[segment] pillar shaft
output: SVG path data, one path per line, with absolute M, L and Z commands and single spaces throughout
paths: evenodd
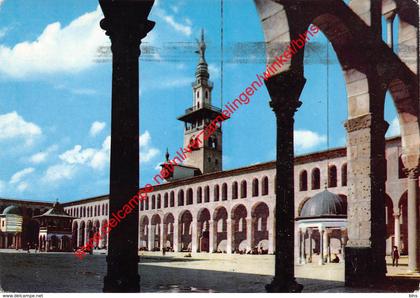
M 273 217 L 275 216 L 270 212 L 268 219 L 267 225 L 268 229 L 268 252 L 269 254 L 273 254 L 274 252 L 274 238 L 275 228 L 274 226 L 275 222 Z
M 394 247 L 395 245 L 398 249 L 399 250 L 401 249 L 400 242 L 401 237 L 400 220 L 400 213 L 398 212 L 394 214 Z
M 231 254 L 232 252 L 233 233 L 233 228 L 232 221 L 229 217 L 227 220 L 227 245 L 226 250 L 227 248 L 227 254 Z
M 178 221 L 178 218 L 175 218 L 173 229 L 173 248 L 174 252 L 179 252 L 179 233 L 180 225 Z
M 247 219 L 246 217 L 246 225 L 247 243 L 247 251 L 251 251 L 254 249 L 253 242 L 252 231 L 253 233 L 253 227 L 252 223 L 253 221 L 252 217 L 248 217 Z
M 309 254 L 308 263 L 312 263 L 312 255 L 313 251 L 312 238 L 312 230 L 311 228 L 308 232 L 309 246 Z
M 324 238 L 325 230 L 321 229 L 319 230 L 320 234 L 320 248 L 319 259 L 319 263 L 320 265 L 324 265 Z
M 419 190 L 419 178 L 418 169 L 409 171 L 408 176 L 407 182 L 408 188 L 407 209 L 408 231 L 408 257 L 409 255 L 408 267 L 409 271 L 414 272 L 418 272 L 420 268 L 419 263 L 419 238 L 418 234 L 419 220 L 419 206 L 418 202 Z
M 112 66 L 112 96 L 111 129 L 110 185 L 109 210 L 110 215 L 119 211 L 137 192 L 139 187 L 139 60 L 141 39 L 153 28 L 154 23 L 147 20 L 154 0 L 121 0 L 115 1 L 99 0 L 105 18 L 101 22 L 101 26 L 110 38 L 113 57 Z M 138 274 L 138 204 L 135 208 L 110 231 L 108 248 L 107 265 L 107 274 L 104 280 L 104 292 L 140 292 L 140 278 Z M 114 225 L 111 218 L 110 225 Z
M 388 125 L 383 118 L 383 111 L 372 105 L 372 111 L 363 115 L 351 118 L 346 122 L 347 136 L 348 178 L 348 242 L 345 250 L 345 286 L 367 286 L 377 283 L 381 283 L 385 277 L 386 270 L 385 253 L 386 246 L 385 203 L 385 135 Z M 370 101 L 381 101 L 386 93 L 374 80 L 369 80 Z
M 192 240 L 191 249 L 192 253 L 196 253 L 198 249 L 198 226 L 197 228 L 198 223 L 197 220 L 193 219 L 192 223 L 191 221 L 192 227 L 192 235 L 191 242 Z
M 323 258 L 325 263 L 330 262 L 328 261 L 329 247 L 329 241 L 328 232 L 326 229 L 323 234 Z
M 216 238 L 217 231 L 217 227 L 215 227 L 216 222 L 212 220 L 210 220 L 209 223 L 209 253 L 210 253 L 214 252 L 215 248 L 214 248 L 216 240 L 215 238 Z
M 293 139 L 294 129 L 294 114 L 301 103 L 299 99 L 300 94 L 306 81 L 302 74 L 289 71 L 285 71 L 267 80 L 266 85 L 271 99 L 270 104 L 276 116 L 276 207 L 275 211 L 276 225 L 276 242 L 275 265 L 275 275 L 272 282 L 266 288 L 268 292 L 300 292 L 303 287 L 296 283 L 294 275 L 295 225 L 294 213 L 295 209 L 294 202 L 294 143 Z

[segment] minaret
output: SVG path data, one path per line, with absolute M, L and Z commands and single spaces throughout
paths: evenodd
M 205 55 L 206 45 L 204 39 L 204 32 L 202 29 L 201 38 L 198 42 L 198 50 L 195 52 L 199 54 L 199 59 L 195 73 L 195 80 L 192 86 L 193 96 L 192 107 L 188 108 L 183 115 L 177 118 L 185 123 L 184 136 L 184 148 L 202 131 L 213 119 L 222 114 L 222 110 L 212 105 L 212 91 L 213 85 L 209 78 L 208 65 L 205 59 Z M 183 164 L 200 169 L 203 174 L 222 170 L 222 130 L 221 125 L 212 135 L 208 140 L 204 141 L 202 133 L 200 137 L 201 141 L 199 146 L 195 148 Z

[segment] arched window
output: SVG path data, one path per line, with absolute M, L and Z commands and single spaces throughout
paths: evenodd
M 168 206 L 168 193 L 165 193 L 164 196 L 164 208 L 167 208 Z
M 253 179 L 252 184 L 252 195 L 253 197 L 257 197 L 259 194 L 259 183 L 258 179 L 254 178 L 256 179 Z
M 226 201 L 228 198 L 227 199 L 228 193 L 227 185 L 228 184 L 224 183 L 222 185 L 222 201 Z
M 184 206 L 184 192 L 181 188 L 181 190 L 179 190 L 178 195 L 178 206 Z
M 312 170 L 311 179 L 311 189 L 315 190 L 316 189 L 320 189 L 320 170 L 317 168 L 316 168 Z
M 209 97 L 209 93 L 207 89 L 205 93 L 205 98 L 208 99 Z
M 263 177 L 262 182 L 262 195 L 268 195 L 269 191 L 269 184 L 268 177 L 264 176 L 266 177 Z
M 341 185 L 343 186 L 347 186 L 347 163 L 344 163 L 341 168 Z
M 241 198 L 246 198 L 247 196 L 247 183 L 244 179 L 241 183 Z
M 152 210 L 155 209 L 156 204 L 156 200 L 155 195 L 152 195 L 152 199 L 151 208 Z
M 161 207 L 161 194 L 158 194 L 157 197 L 157 209 L 160 209 Z
M 214 188 L 214 201 L 219 201 L 219 185 L 215 185 Z
M 197 203 L 202 203 L 202 189 L 203 188 L 199 187 L 197 189 L 197 197 L 196 195 L 197 199 Z
M 109 207 L 107 202 L 105 209 L 106 213 L 107 216 L 109 212 Z
M 144 209 L 144 203 L 145 205 L 144 200 L 141 200 L 140 203 L 140 211 L 143 211 Z
M 170 207 L 175 207 L 175 200 L 174 191 L 171 191 L 170 196 Z
M 232 187 L 232 199 L 237 199 L 238 197 L 238 184 L 235 180 L 235 182 L 233 182 Z
M 192 205 L 193 203 L 193 191 L 190 187 L 187 191 L 187 195 L 186 193 L 187 199 L 186 197 L 187 201 L 186 204 L 188 205 Z
M 102 210 L 101 215 L 105 215 L 105 204 L 102 204 Z
M 204 201 L 205 203 L 209 202 L 210 195 L 209 186 L 206 186 L 204 190 Z
M 197 90 L 196 94 L 197 100 L 199 98 L 200 94 L 199 90 Z
M 328 187 L 337 187 L 337 169 L 335 165 L 332 165 L 328 167 Z
M 149 210 L 149 201 L 150 199 L 147 195 L 145 202 L 145 210 Z
M 403 163 L 402 160 L 401 155 L 398 160 L 398 172 L 399 170 L 398 175 L 399 179 L 407 178 L 407 175 L 404 170 L 405 168 Z
M 308 171 L 304 170 L 300 173 L 299 178 L 299 190 L 302 191 L 306 191 L 307 189 L 307 183 L 308 181 L 307 172 Z

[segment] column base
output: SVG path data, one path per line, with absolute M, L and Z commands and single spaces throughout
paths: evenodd
M 293 279 L 289 281 L 273 278 L 272 282 L 271 283 L 266 285 L 265 287 L 267 292 L 270 293 L 301 293 L 303 289 L 303 285 L 297 283 L 295 279 L 293 277 Z
M 384 281 L 386 273 L 386 269 L 385 256 L 381 257 L 376 254 L 373 248 L 369 247 L 345 247 L 345 286 L 354 287 L 369 287 Z
M 113 257 L 107 256 L 107 273 L 104 278 L 104 282 L 103 293 L 136 293 L 140 292 L 140 277 L 138 273 L 138 266 L 140 259 L 138 256 L 130 259 L 125 259 L 124 262 L 121 262 L 121 255 L 118 259 L 117 255 Z

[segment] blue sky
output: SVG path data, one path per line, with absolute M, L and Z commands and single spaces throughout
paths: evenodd
M 102 15 L 96 0 L 0 0 L 0 197 L 53 201 L 57 198 L 62 202 L 108 193 L 111 90 L 111 61 L 107 49 L 110 42 L 98 25 Z M 197 61 L 195 40 L 204 27 L 207 44 L 207 57 L 211 78 L 214 83 L 213 105 L 220 106 L 221 81 L 220 64 L 220 0 L 182 1 L 159 1 L 152 9 L 150 19 L 156 21 L 156 26 L 143 42 L 140 69 L 141 121 L 140 125 L 141 185 L 151 181 L 167 147 L 174 153 L 183 143 L 183 124 L 175 119 L 192 104 L 191 86 Z M 326 39 L 320 32 L 305 50 L 308 57 L 305 66 L 306 85 L 301 97 L 303 104 L 296 115 L 296 155 L 345 145 L 345 134 L 343 124 L 347 115 L 346 92 L 342 73 L 333 50 L 329 46 L 329 125 L 327 126 L 327 91 Z M 263 34 L 253 1 L 227 0 L 224 7 L 224 79 L 223 102 L 231 101 L 264 70 L 265 54 L 262 46 Z M 275 117 L 268 105 L 269 95 L 263 87 L 253 97 L 250 104 L 241 108 L 224 126 L 224 170 L 271 160 L 275 157 Z M 386 119 L 391 125 L 388 135 L 398 134 L 398 127 L 392 102 L 387 98 Z

